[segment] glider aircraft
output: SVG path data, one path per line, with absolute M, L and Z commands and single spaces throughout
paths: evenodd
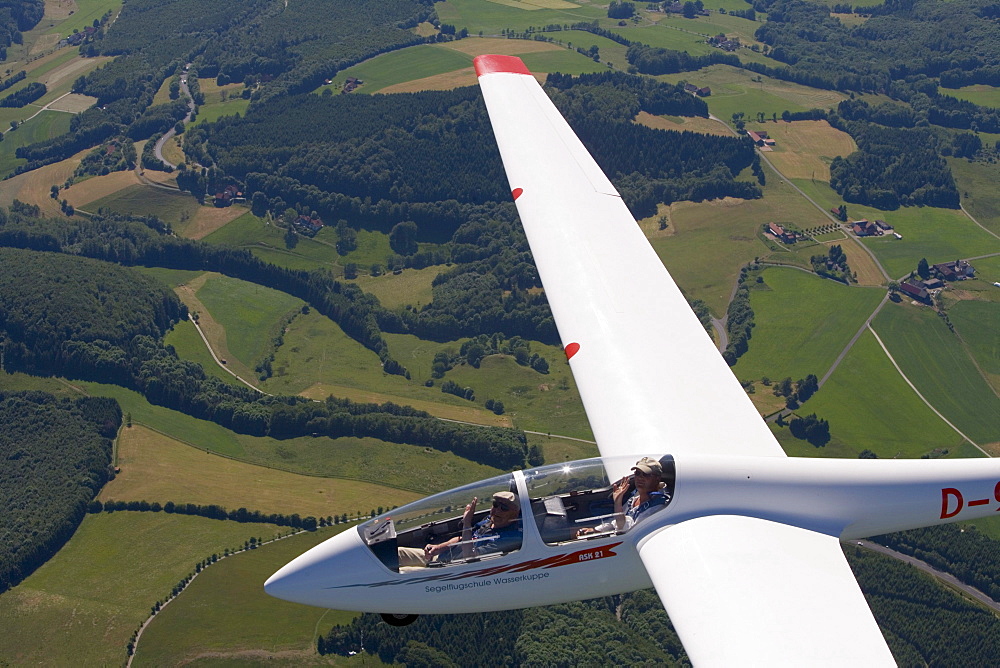
M 854 460 L 786 457 L 607 177 L 518 57 L 491 55 L 475 58 L 475 66 L 510 186 L 598 446 L 601 457 L 516 471 L 403 506 L 325 541 L 280 569 L 263 586 L 274 597 L 321 607 L 379 613 L 390 623 L 406 624 L 418 614 L 468 613 L 519 608 L 593 598 L 655 587 L 694 665 L 894 665 L 893 658 L 845 558 L 840 543 L 882 533 L 988 516 L 1000 510 L 1000 462 L 989 460 Z M 621 522 L 611 500 L 615 482 L 628 476 L 641 458 L 661 471 L 670 501 L 633 524 Z M 496 516 L 498 507 L 520 525 L 518 540 L 480 550 L 468 524 Z M 406 549 L 429 552 L 426 563 L 400 562 Z M 478 510 L 472 499 L 494 499 L 492 510 Z

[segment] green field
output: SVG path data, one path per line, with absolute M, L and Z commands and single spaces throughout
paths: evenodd
M 470 67 L 472 66 L 472 57 L 454 50 L 430 45 L 420 45 L 386 53 L 339 72 L 329 86 L 322 86 L 320 90 L 330 87 L 337 94 L 348 77 L 360 78 L 364 83 L 359 92 L 374 93 L 388 86 Z
M 751 300 L 756 325 L 749 343 L 749 350 L 739 360 L 733 370 L 740 379 L 757 379 L 767 376 L 774 380 L 790 377 L 795 381 L 811 373 L 822 378 L 850 340 L 877 306 L 885 294 L 883 290 L 851 287 L 798 270 L 781 268 L 769 268 L 762 273 L 768 290 L 751 289 Z
M 976 369 L 957 338 L 929 308 L 917 308 L 889 303 L 875 319 L 873 326 L 901 369 L 930 403 L 960 429 L 980 445 L 1000 441 L 1000 400 Z
M 796 412 L 800 415 L 816 414 L 830 422 L 831 442 L 823 448 L 816 448 L 807 442 L 791 437 L 786 428 L 781 443 L 790 456 L 836 456 L 854 458 L 864 449 L 872 450 L 882 458 L 917 457 L 936 448 L 948 448 L 953 455 L 963 439 L 929 409 L 905 382 L 886 356 L 870 332 L 865 332 L 821 389 Z
M 557 72 L 567 74 L 576 75 L 606 71 L 611 64 L 618 69 L 625 69 L 627 65 L 623 49 L 620 56 L 610 48 L 600 50 L 601 64 L 573 50 L 547 51 L 523 54 L 521 58 L 530 71 L 541 73 Z M 597 36 L 592 36 L 592 43 L 596 41 Z M 621 49 L 618 44 L 608 41 Z
M 984 301 L 960 301 L 950 308 L 948 312 L 967 350 L 996 390 L 1000 391 L 1000 303 Z
M 874 252 L 891 277 L 898 279 L 915 270 L 920 259 L 925 258 L 932 264 L 991 253 L 1000 252 L 1000 240 L 979 227 L 960 211 L 928 207 L 904 207 L 894 211 L 884 211 L 852 204 L 848 208 L 851 219 L 884 219 L 904 238 L 900 240 L 890 235 L 864 238 L 863 242 Z
M 0 145 L 0 176 L 10 175 L 19 166 L 27 163 L 27 160 L 14 157 L 17 148 L 58 136 L 69 131 L 72 115 L 65 112 L 45 111 L 34 118 L 19 125 L 16 130 L 10 131 L 8 120 L 0 130 L 6 130 Z M 37 107 L 30 107 L 14 110 L 18 112 L 12 120 L 26 119 L 36 113 Z
M 197 127 L 199 124 L 213 122 L 224 116 L 231 116 L 244 114 L 251 100 L 240 98 L 236 98 L 220 102 L 208 104 L 199 107 L 197 116 L 191 127 Z
M 708 105 L 710 112 L 728 123 L 733 113 L 742 112 L 749 117 L 756 117 L 757 112 L 763 112 L 769 120 L 774 113 L 780 117 L 783 111 L 803 111 L 814 108 L 833 108 L 847 96 L 838 92 L 821 90 L 779 80 L 727 65 L 713 65 L 697 71 L 666 75 L 658 78 L 675 83 L 683 80 L 701 86 L 709 86 L 712 90 L 711 96 L 704 98 Z
M 195 294 L 215 320 L 225 328 L 227 347 L 233 355 L 251 369 L 265 356 L 272 350 L 272 339 L 279 334 L 285 318 L 292 313 L 298 311 L 305 304 L 301 300 L 285 293 L 259 285 L 221 275 L 212 275 Z
M 0 596 L 0 655 L 8 665 L 57 665 L 70 666 L 121 665 L 126 659 L 125 647 L 133 631 L 146 619 L 153 604 L 169 595 L 171 588 L 191 571 L 199 560 L 240 546 L 251 537 L 269 538 L 282 529 L 270 524 L 246 524 L 162 513 L 119 512 L 110 514 L 89 515 L 62 550 L 17 587 Z
M 979 223 L 996 234 L 1000 234 L 1000 193 L 995 186 L 1000 178 L 1000 166 L 988 163 L 972 163 L 964 159 L 948 158 L 948 163 L 960 192 L 962 205 Z
M 142 635 L 133 666 L 185 665 L 190 662 L 204 663 L 205 655 L 210 655 L 212 664 L 219 661 L 292 665 L 327 663 L 316 654 L 316 635 L 327 631 L 331 626 L 348 623 L 358 614 L 328 610 L 282 601 L 264 594 L 262 583 L 283 565 L 315 545 L 346 528 L 337 527 L 293 536 L 225 559 L 208 568 L 192 582 L 182 595 L 161 611 Z M 338 656 L 337 664 L 351 665 L 371 661 L 372 657 L 358 658 L 352 662 Z
M 136 267 L 135 269 L 162 282 L 173 289 L 194 279 L 204 274 L 204 272 L 196 270 L 178 270 L 154 267 Z
M 529 27 L 553 24 L 569 24 L 582 21 L 603 20 L 607 22 L 607 5 L 576 3 L 580 6 L 560 10 L 556 9 L 534 9 L 526 3 L 524 8 L 480 0 L 448 0 L 435 3 L 435 9 L 441 22 L 455 25 L 458 29 L 467 28 L 472 35 L 481 31 L 486 35 L 499 36 L 503 29 L 522 31 Z
M 996 108 L 1000 107 L 1000 88 L 995 87 L 983 84 L 975 84 L 956 89 L 950 89 L 942 88 L 939 92 L 944 95 L 971 102 L 977 105 L 987 107 Z
M 409 305 L 417 307 L 428 304 L 432 301 L 432 282 L 436 276 L 446 270 L 446 267 L 438 265 L 419 269 L 406 269 L 400 274 L 387 273 L 377 277 L 369 276 L 360 276 L 356 282 L 364 291 L 377 297 L 382 305 L 390 309 L 400 308 Z

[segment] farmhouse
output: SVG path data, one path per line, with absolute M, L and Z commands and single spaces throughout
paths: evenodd
M 929 303 L 929 294 L 923 283 L 918 280 L 911 280 L 900 283 L 899 288 L 901 292 L 917 300 Z
M 224 207 L 229 206 L 234 202 L 244 202 L 245 198 L 242 192 L 235 186 L 229 184 L 222 192 L 217 192 L 214 198 L 214 204 L 218 207 Z
M 351 92 L 359 86 L 365 82 L 355 77 L 348 77 L 345 82 L 342 89 L 342 94 Z
M 291 223 L 297 232 L 308 237 L 313 237 L 323 228 L 323 221 L 317 216 L 312 217 L 305 215 L 301 215 Z
M 923 284 L 928 290 L 932 290 L 939 289 L 944 287 L 944 283 L 938 278 L 933 277 L 923 280 Z
M 957 260 L 952 262 L 942 263 L 933 265 L 933 268 L 937 273 L 940 278 L 950 281 L 959 280 L 963 280 L 975 277 L 975 271 L 971 264 L 964 260 Z
M 708 38 L 706 41 L 709 45 L 714 46 L 728 52 L 732 52 L 737 50 L 740 48 L 741 44 L 738 38 L 729 38 L 724 34 L 719 34 Z
M 775 238 L 785 243 L 795 243 L 798 239 L 798 233 L 786 230 L 780 225 L 776 223 L 768 223 L 765 228 L 766 232 Z
M 863 219 L 854 222 L 852 225 L 852 230 L 858 237 L 869 236 L 881 236 L 884 234 L 883 229 L 874 222 Z

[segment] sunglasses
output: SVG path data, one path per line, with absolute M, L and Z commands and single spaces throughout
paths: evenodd
M 500 510 L 504 512 L 509 512 L 513 507 L 499 501 L 493 501 L 492 507 Z

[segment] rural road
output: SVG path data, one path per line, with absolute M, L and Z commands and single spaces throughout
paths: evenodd
M 173 138 L 176 134 L 176 130 L 172 127 L 157 141 L 154 150 L 155 157 L 172 169 L 176 169 L 177 165 L 171 163 L 165 159 L 162 153 L 162 149 L 166 142 Z M 195 104 L 188 87 L 187 80 L 187 72 L 181 76 L 180 83 L 181 93 L 188 99 L 188 113 L 181 122 L 186 124 L 191 121 L 195 108 Z

